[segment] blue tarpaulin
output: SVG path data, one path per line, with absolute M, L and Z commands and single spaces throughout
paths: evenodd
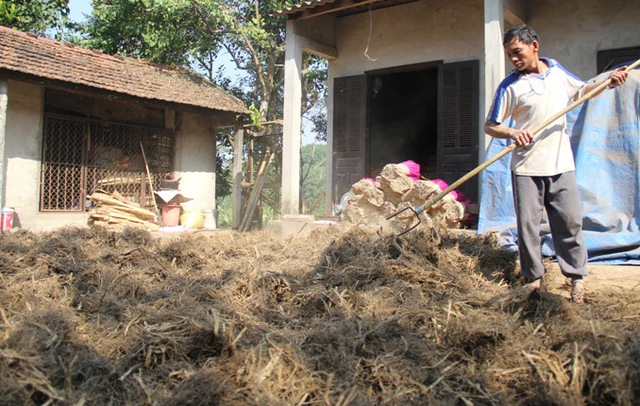
M 640 143 L 640 70 L 631 71 L 625 85 L 614 89 L 607 89 L 602 93 L 572 110 L 567 116 L 567 128 L 570 134 L 576 165 L 576 176 L 582 204 L 584 236 L 589 255 L 589 262 L 612 264 L 640 265 L 640 232 L 639 227 L 640 205 L 640 176 L 639 165 Z M 508 154 L 484 170 L 481 185 L 482 189 L 479 218 L 478 233 L 497 232 L 501 243 L 517 250 L 517 230 L 512 196 L 511 175 L 509 167 L 511 156 Z M 554 256 L 553 242 L 547 225 L 543 224 L 542 249 L 544 256 Z M 487 159 L 506 148 L 510 141 L 493 138 L 487 151 Z

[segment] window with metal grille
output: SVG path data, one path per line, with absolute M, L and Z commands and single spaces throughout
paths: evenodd
M 90 206 L 86 196 L 96 191 L 103 191 L 109 193 L 116 191 L 129 201 L 151 210 L 154 206 L 154 197 L 150 192 L 146 168 L 148 167 L 153 185 L 153 190 L 158 190 L 161 182 L 172 170 L 173 138 L 170 132 L 164 129 L 153 128 L 75 118 L 46 113 L 45 117 L 40 206 L 40 211 L 84 211 Z

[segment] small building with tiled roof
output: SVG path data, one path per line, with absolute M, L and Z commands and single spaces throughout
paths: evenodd
M 87 223 L 87 196 L 94 191 L 118 192 L 128 199 L 150 208 L 155 206 L 152 192 L 172 183 L 166 180 L 179 179 L 179 191 L 193 200 L 183 204 L 185 210 L 197 210 L 215 207 L 216 130 L 220 128 L 235 126 L 249 112 L 241 101 L 188 70 L 154 64 L 132 58 L 109 55 L 0 26 L 0 160 L 2 167 L 0 173 L 1 205 L 15 209 L 14 224 L 27 228 L 42 229 L 63 225 Z M 151 178 L 151 188 L 148 181 L 147 168 Z

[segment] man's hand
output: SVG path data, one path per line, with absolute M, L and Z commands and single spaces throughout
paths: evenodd
M 517 147 L 532 146 L 533 136 L 529 130 L 519 130 L 511 128 L 499 123 L 486 120 L 484 126 L 485 133 L 493 137 L 503 139 L 512 139 Z
M 530 144 L 533 140 L 533 138 L 534 138 L 530 132 L 531 131 L 524 129 L 526 130 L 513 130 L 511 134 L 511 139 L 513 139 L 517 146 L 520 147 L 526 146 Z
M 610 80 L 611 78 L 611 83 L 609 84 L 609 88 L 613 88 L 621 85 L 625 83 L 627 79 L 628 74 L 625 70 L 626 66 L 617 69 L 613 71 L 609 77 Z

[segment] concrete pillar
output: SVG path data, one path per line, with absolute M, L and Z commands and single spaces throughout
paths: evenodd
M 234 155 L 233 156 L 233 174 L 232 197 L 232 229 L 238 229 L 242 219 L 242 190 L 243 170 L 242 166 L 243 150 L 243 129 L 237 127 L 233 142 Z
M 176 134 L 175 157 L 175 174 L 180 180 L 180 190 L 184 195 L 193 199 L 182 204 L 186 211 L 198 211 L 215 207 L 215 167 L 216 147 L 215 138 L 210 131 L 210 116 L 202 114 L 185 112 L 181 116 L 181 121 Z
M 330 68 L 329 70 L 327 84 L 327 148 L 325 172 L 325 215 L 334 215 L 333 204 L 333 125 L 333 118 L 334 114 L 333 110 L 334 90 L 334 78 Z
M 491 105 L 494 93 L 500 83 L 505 75 L 505 56 L 502 44 L 502 38 L 504 30 L 503 15 L 503 0 L 484 0 L 484 89 L 484 97 L 480 97 L 482 117 L 481 115 L 482 125 Z M 484 135 L 480 140 L 479 150 L 481 154 L 480 158 L 480 162 L 484 161 L 484 154 L 491 137 Z
M 8 104 L 8 83 L 6 79 L 0 77 L 0 208 L 4 207 L 6 190 L 5 175 L 6 170 L 5 165 L 5 150 L 6 128 Z
M 300 157 L 301 135 L 302 93 L 302 60 L 303 48 L 300 38 L 295 31 L 295 20 L 288 20 L 286 27 L 285 69 L 284 92 L 283 137 L 282 183 L 281 196 L 281 215 L 299 214 L 300 184 Z

